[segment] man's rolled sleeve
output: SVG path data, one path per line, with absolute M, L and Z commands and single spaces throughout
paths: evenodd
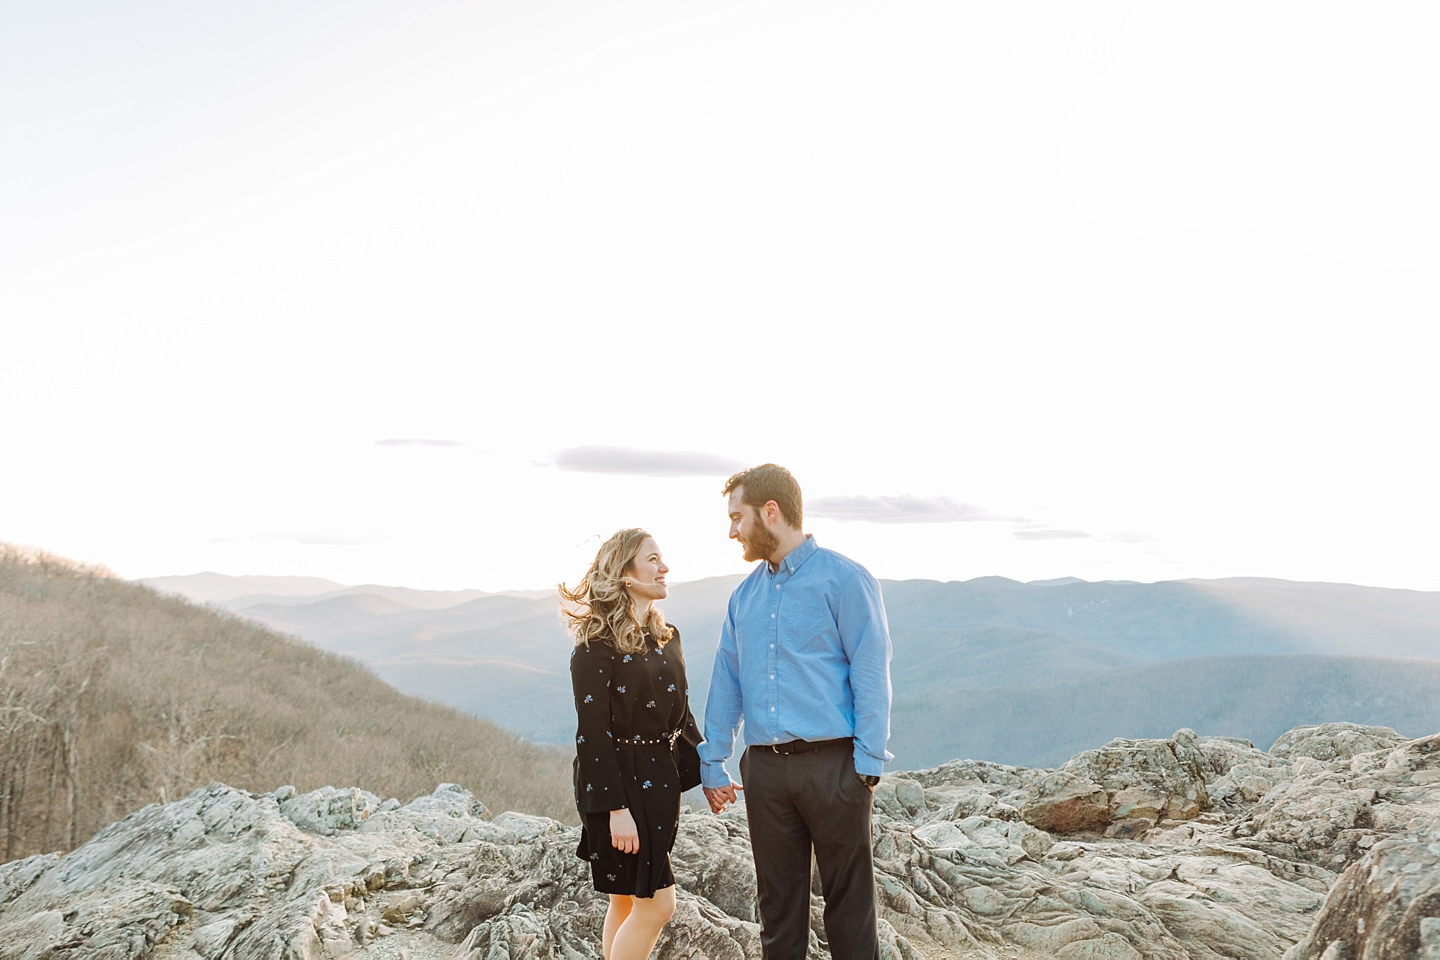
M 891 644 L 879 583 L 863 569 L 857 574 L 854 582 L 841 595 L 837 619 L 841 641 L 850 664 L 850 678 L 854 704 L 854 760 L 857 774 L 882 776 L 884 764 L 894 757 L 886 749 L 890 730 L 889 722 L 892 693 L 889 671 Z
M 738 664 L 738 653 L 732 608 L 723 625 L 712 673 L 705 713 L 705 741 L 700 746 L 702 786 L 717 789 L 728 786 L 732 781 L 723 764 L 732 754 L 735 737 L 742 715 L 742 700 Z

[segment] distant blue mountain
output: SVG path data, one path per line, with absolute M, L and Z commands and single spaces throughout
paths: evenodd
M 1093 583 L 1070 578 L 1029 583 L 987 576 L 964 582 L 882 581 L 894 646 L 896 763 L 909 767 L 962 755 L 1034 765 L 1119 736 L 1167 735 L 1180 726 L 1261 741 L 1300 723 L 1337 719 L 1386 724 L 1419 736 L 1433 716 L 1415 705 L 1427 697 L 1440 704 L 1440 667 L 1396 665 L 1399 660 L 1440 662 L 1440 593 L 1260 579 Z M 332 650 L 358 657 L 394 686 L 483 716 L 540 742 L 568 743 L 573 735 L 567 663 L 570 646 L 553 598 L 491 594 L 437 609 L 419 609 L 397 587 L 374 593 L 350 588 L 307 603 L 290 596 L 244 607 L 239 613 Z M 729 594 L 740 576 L 675 584 L 663 610 L 683 630 L 695 712 L 702 714 L 713 654 Z M 1256 677 L 1265 677 L 1264 709 L 1230 709 L 1236 689 L 1253 690 Z
M 1164 661 L 1119 669 L 1099 675 L 1029 687 L 956 690 L 898 698 L 893 708 L 891 749 L 902 769 L 933 766 L 959 756 L 1034 767 L 1057 766 L 1075 753 L 1115 738 L 1163 738 L 1184 726 L 1206 735 L 1242 737 L 1264 748 L 1293 726 L 1343 720 L 1389 726 L 1412 738 L 1440 731 L 1440 661 L 1302 654 L 1283 655 L 1229 655 Z

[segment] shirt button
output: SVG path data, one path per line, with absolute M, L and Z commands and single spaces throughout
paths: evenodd
M 774 712 L 776 708 L 774 707 L 776 706 L 771 706 L 770 709 L 771 712 Z
M 772 613 L 771 616 L 772 620 L 776 618 L 776 614 Z
M 770 680 L 774 680 L 776 675 L 772 674 L 769 677 Z
M 771 738 L 773 742 L 778 742 L 778 737 Z
M 770 649 L 774 649 L 776 645 L 772 644 L 770 645 Z
M 781 587 L 782 586 L 778 583 L 776 583 L 775 586 L 776 589 L 780 589 Z

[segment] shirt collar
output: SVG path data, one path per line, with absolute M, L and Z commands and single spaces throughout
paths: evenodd
M 803 543 L 789 552 L 781 562 L 778 568 L 772 572 L 772 576 L 778 576 L 783 573 L 787 576 L 791 576 L 812 556 L 817 552 L 818 546 L 813 535 L 807 534 Z M 766 568 L 769 572 L 769 564 L 767 560 Z

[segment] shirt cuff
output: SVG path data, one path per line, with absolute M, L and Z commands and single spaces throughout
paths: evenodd
M 712 761 L 708 760 L 702 762 L 701 769 L 702 787 L 712 789 L 720 789 L 731 785 L 732 781 L 722 761 Z
M 881 760 L 861 751 L 857 745 L 854 755 L 855 772 L 863 776 L 882 776 L 884 764 Z

